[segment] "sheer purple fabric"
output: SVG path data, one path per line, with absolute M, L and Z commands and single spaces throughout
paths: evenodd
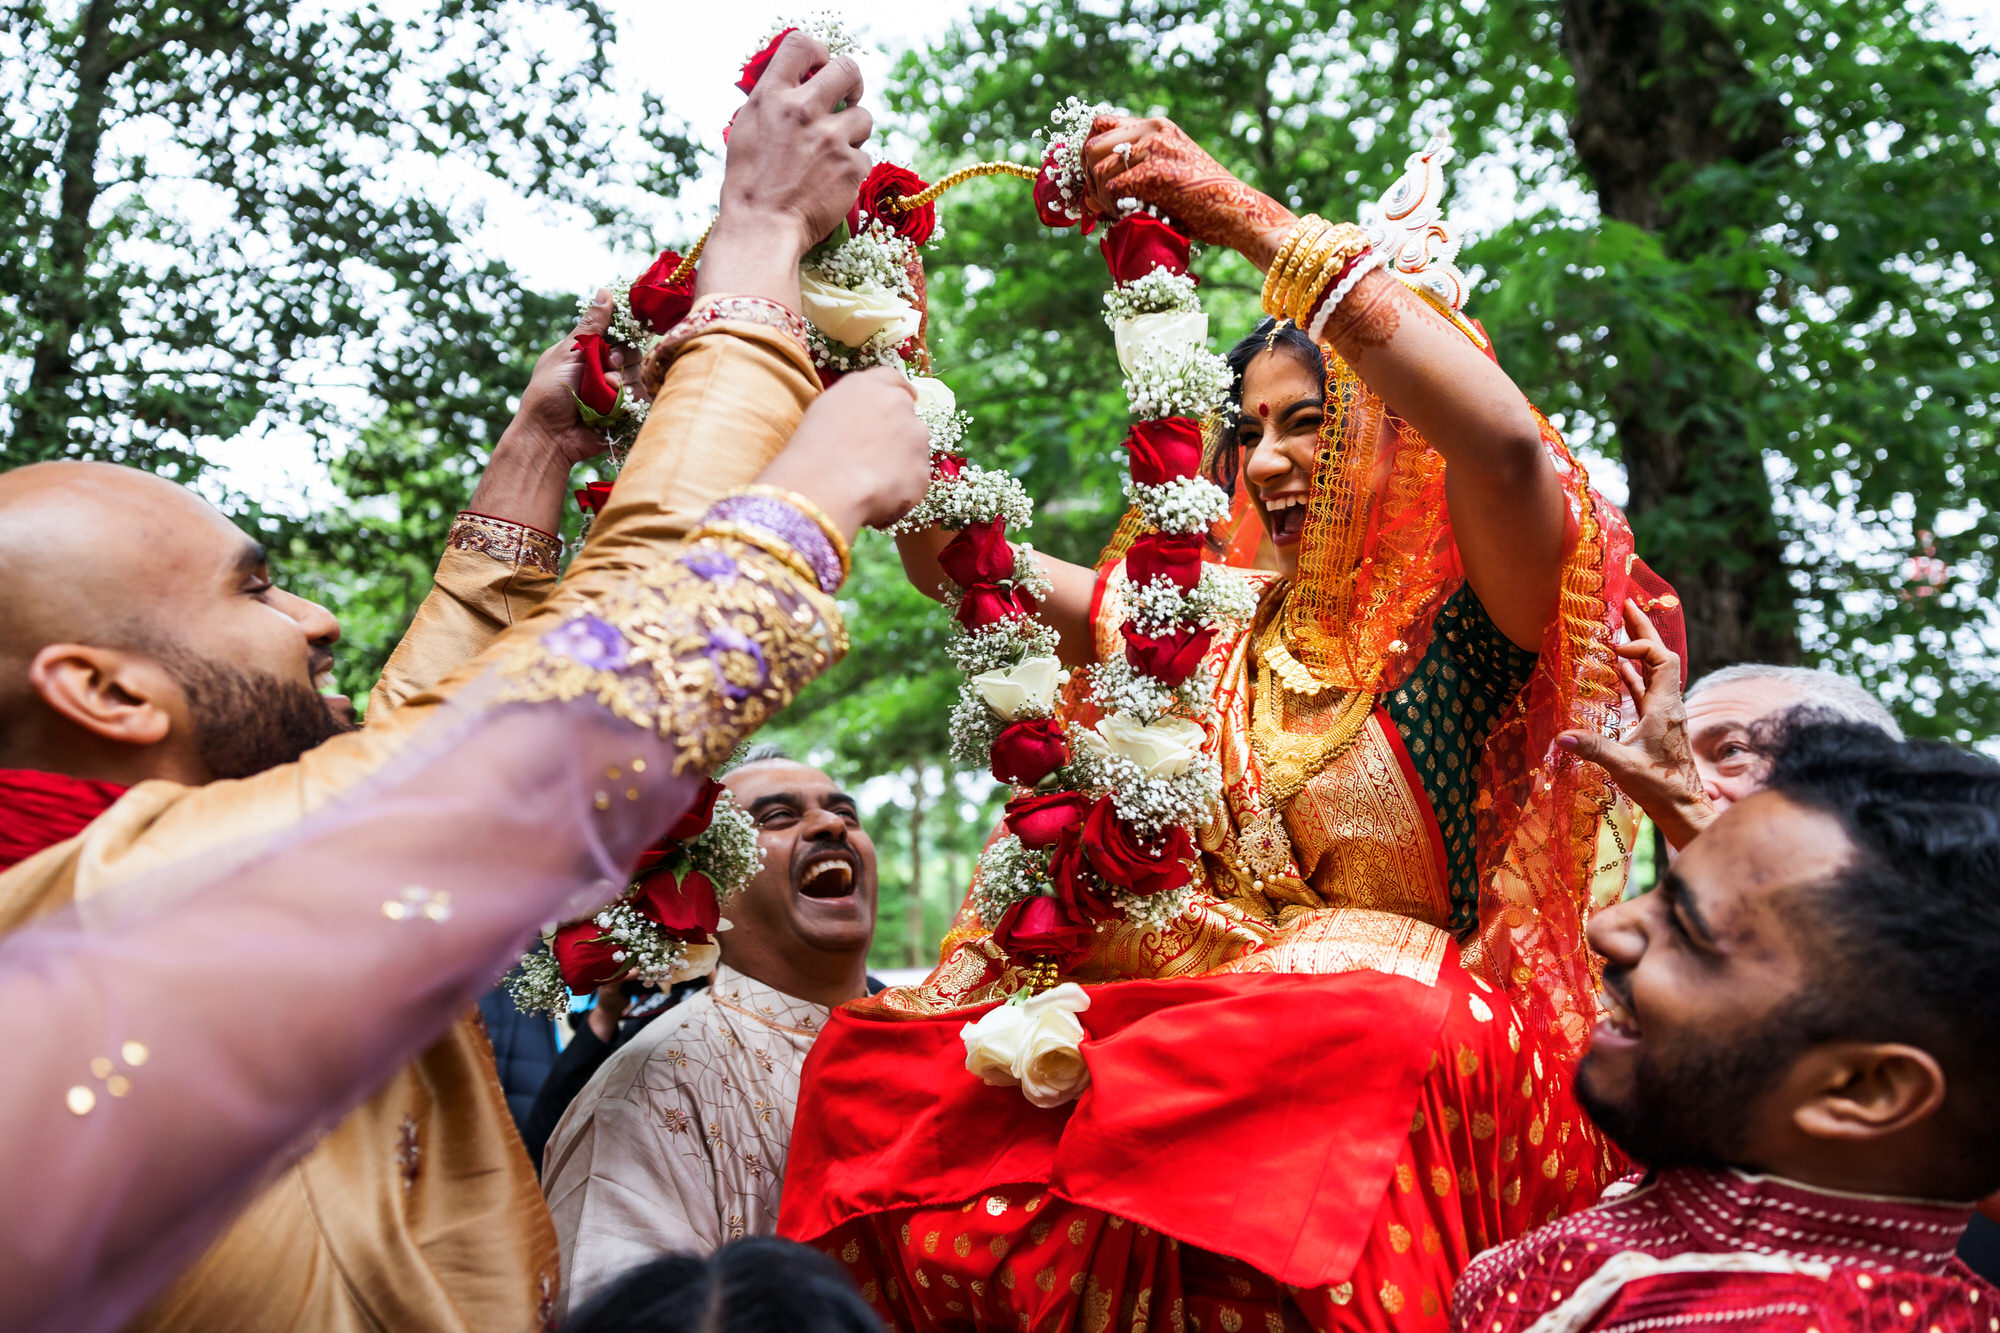
M 254 1189 L 434 1039 L 510 964 L 542 923 L 584 912 L 617 893 L 637 855 L 690 805 L 706 774 L 674 775 L 673 743 L 583 701 L 482 706 L 463 695 L 383 773 L 282 834 L 107 892 L 0 941 L 0 1014 L 6 1015 L 8 1076 L 0 1084 L 0 1192 L 9 1206 L 0 1230 L 0 1327 L 81 1330 L 117 1328 L 211 1240 Z

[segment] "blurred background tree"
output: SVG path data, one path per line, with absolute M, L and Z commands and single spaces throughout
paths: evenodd
M 8 355 L 0 417 L 5 466 L 61 457 L 122 461 L 191 482 L 207 471 L 217 442 L 279 431 L 306 432 L 347 501 L 292 520 L 238 499 L 230 506 L 272 542 L 294 588 L 328 598 L 349 625 L 342 684 L 362 695 L 426 588 L 444 534 L 538 353 L 567 326 L 577 295 L 533 293 L 472 243 L 486 197 L 508 193 L 561 202 L 599 229 L 630 234 L 635 223 L 620 200 L 642 193 L 673 195 L 697 163 L 697 149 L 654 98 L 609 106 L 600 89 L 615 31 L 599 3 L 462 0 L 435 6 L 243 4 L 202 0 L 9 3 L 0 60 L 9 114 L 0 124 L 0 202 L 11 243 L 0 250 L 0 322 Z

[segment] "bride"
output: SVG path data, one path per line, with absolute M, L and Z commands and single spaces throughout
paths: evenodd
M 1207 447 L 1211 479 L 1242 492 L 1265 535 L 1256 616 L 1207 651 L 1225 800 L 1200 833 L 1201 891 L 1164 929 L 1119 920 L 1064 945 L 1061 978 L 1086 985 L 1089 1088 L 1071 1108 L 1045 1109 L 965 1075 L 961 1027 L 1029 979 L 973 912 L 962 911 L 931 977 L 838 1014 L 807 1067 L 781 1229 L 835 1252 L 897 1328 L 1442 1328 L 1452 1280 L 1476 1252 L 1591 1201 L 1622 1164 L 1570 1100 L 1567 1073 L 1593 1021 L 1595 973 L 1581 930 L 1592 904 L 1622 887 L 1627 862 L 1608 787 L 1555 744 L 1562 730 L 1613 727 L 1618 707 L 1612 638 L 1628 593 L 1661 586 L 1633 557 L 1629 529 L 1494 360 L 1484 333 L 1457 311 L 1462 290 L 1383 266 L 1358 228 L 1298 217 L 1230 175 L 1169 121 L 1102 119 L 1085 150 L 1097 210 L 1134 197 L 1265 269 L 1268 319 L 1230 353 L 1235 411 Z M 1040 558 L 1052 589 L 1040 609 L 1073 667 L 1122 653 L 1130 583 L 1121 550 L 1095 570 Z M 903 538 L 904 565 L 919 588 L 941 596 L 939 554 L 950 532 Z M 1387 206 L 1434 212 L 1439 163 L 1421 154 Z

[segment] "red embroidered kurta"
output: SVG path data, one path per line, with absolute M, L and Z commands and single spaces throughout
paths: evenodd
M 1466 1271 L 1453 1296 L 1453 1328 L 1459 1333 L 1658 1333 L 1674 1329 L 1781 1330 L 1787 1333 L 1910 1330 L 1920 1333 L 2000 1333 L 2000 1291 L 1977 1277 L 1953 1256 L 1973 1206 L 1838 1193 L 1734 1171 L 1678 1170 L 1660 1174 L 1621 1197 L 1565 1218 L 1483 1255 Z

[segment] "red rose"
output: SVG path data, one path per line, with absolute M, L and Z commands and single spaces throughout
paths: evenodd
M 551 945 L 561 976 L 573 994 L 587 994 L 623 975 L 630 968 L 627 960 L 613 956 L 622 951 L 592 919 L 558 928 Z
M 905 213 L 888 208 L 889 199 L 917 195 L 929 187 L 912 170 L 884 161 L 877 163 L 861 185 L 857 201 L 848 216 L 849 231 L 859 233 L 864 215 L 881 222 L 897 235 L 920 246 L 927 241 L 935 230 L 936 210 L 934 201 Z
M 1018 587 L 1004 589 L 992 584 L 980 584 L 966 587 L 957 614 L 957 619 L 968 630 L 975 630 L 1001 620 L 1033 614 L 1038 603 L 1025 589 Z
M 797 28 L 787 28 L 782 31 L 743 65 L 739 79 L 735 86 L 747 95 L 753 90 L 786 37 Z
M 711 779 L 705 785 L 690 808 L 667 833 L 665 841 L 683 843 L 697 837 L 707 830 L 711 823 L 717 800 L 724 790 L 723 784 Z
M 1172 825 L 1158 848 L 1150 848 L 1137 838 L 1129 824 L 1119 817 L 1109 797 L 1100 799 L 1090 812 L 1082 831 L 1082 844 L 1097 875 L 1109 886 L 1143 896 L 1184 887 L 1193 878 L 1189 865 L 1196 852 L 1184 826 Z
M 1004 519 L 997 518 L 984 522 L 967 525 L 940 551 L 938 559 L 945 574 L 961 587 L 989 584 L 1012 577 L 1015 567 L 1014 551 L 1006 539 Z
M 1157 679 L 1168 687 L 1176 687 L 1193 674 L 1212 643 L 1213 631 L 1211 627 L 1188 625 L 1167 635 L 1156 637 L 1138 633 L 1134 622 L 1127 620 L 1121 628 L 1126 644 L 1126 659 L 1134 670 Z
M 1069 752 L 1062 725 L 1054 718 L 1015 721 L 1000 732 L 991 749 L 991 771 L 998 780 L 1029 788 L 1068 762 Z
M 613 483 L 600 481 L 590 483 L 584 487 L 575 491 L 574 495 L 580 510 L 584 513 L 593 516 L 602 512 L 612 493 Z
M 1064 832 L 1050 852 L 1049 877 L 1056 899 L 1072 919 L 1094 923 L 1110 920 L 1118 916 L 1108 892 L 1096 874 L 1084 847 L 1080 829 L 1074 827 Z
M 695 295 L 693 272 L 678 283 L 669 281 L 683 257 L 673 250 L 664 250 L 646 272 L 629 289 L 629 298 L 634 316 L 654 333 L 663 334 L 673 328 L 690 310 Z
M 1135 423 L 1127 437 L 1132 480 L 1142 484 L 1159 484 L 1196 475 L 1201 462 L 1202 446 L 1200 425 L 1190 418 L 1173 417 Z
M 719 921 L 719 909 L 713 884 L 704 874 L 690 869 L 678 874 L 670 867 L 663 865 L 638 881 L 637 910 L 673 937 L 685 940 L 702 939 L 716 931 Z
M 1167 578 L 1185 593 L 1191 593 L 1200 581 L 1203 544 L 1201 538 L 1192 534 L 1169 534 L 1156 532 L 1139 537 L 1128 550 L 1126 558 L 1128 579 L 1136 587 L 1144 587 L 1161 577 Z
M 936 476 L 948 480 L 954 480 L 961 476 L 967 464 L 963 456 L 941 453 L 933 457 L 933 471 Z
M 1059 792 L 1051 794 L 1018 797 L 1007 804 L 1003 818 L 1008 830 L 1028 848 L 1040 850 L 1054 845 L 1063 832 L 1080 825 L 1089 807 L 1087 799 L 1077 792 Z
M 1096 219 L 1088 214 L 1081 199 L 1066 203 L 1059 192 L 1055 179 L 1056 167 L 1053 151 L 1045 156 L 1033 186 L 1033 201 L 1040 219 L 1045 225 L 1055 228 L 1078 226 L 1081 234 L 1087 235 L 1096 227 Z M 1083 216 L 1075 216 L 1066 210 L 1070 207 L 1076 207 Z
M 574 347 L 583 352 L 581 383 L 574 394 L 584 406 L 599 414 L 608 414 L 616 407 L 622 388 L 621 384 L 607 373 L 608 368 L 605 358 L 608 350 L 601 334 L 583 334 L 575 339 Z
M 1075 919 L 1053 897 L 1037 896 L 1016 903 L 1007 909 L 993 930 L 992 940 L 1012 957 L 1043 955 L 1063 964 L 1081 956 L 1087 948 L 1094 932 L 1092 925 Z
M 1189 267 L 1190 239 L 1170 225 L 1148 214 L 1138 213 L 1123 217 L 1112 225 L 1101 242 L 1101 249 L 1114 281 L 1121 284 L 1133 281 L 1162 266 L 1174 274 L 1185 273 Z

